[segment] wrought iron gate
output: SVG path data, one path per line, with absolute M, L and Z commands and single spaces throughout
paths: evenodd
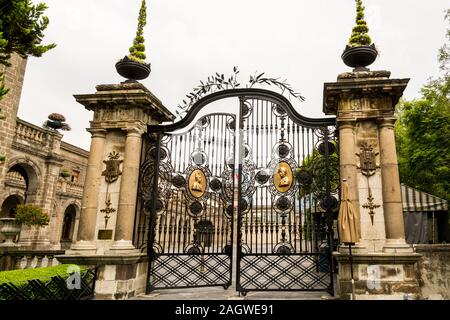
M 248 291 L 275 290 L 333 290 L 333 275 L 331 261 L 333 234 L 333 211 L 337 209 L 338 162 L 334 137 L 334 118 L 316 119 L 307 118 L 298 114 L 287 99 L 277 93 L 260 89 L 233 89 L 214 93 L 198 101 L 181 121 L 171 125 L 150 126 L 143 150 L 139 188 L 138 225 L 135 234 L 135 244 L 147 248 L 149 259 L 148 291 L 165 288 L 220 286 L 227 288 L 232 284 L 233 257 L 236 256 L 236 289 L 245 295 Z M 199 117 L 198 112 L 214 101 L 234 97 L 239 97 L 239 114 L 212 113 Z

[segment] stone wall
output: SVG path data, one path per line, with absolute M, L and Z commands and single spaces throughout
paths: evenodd
M 9 93 L 0 100 L 0 119 L 4 117 L 4 119 L 0 120 L 0 132 L 2 139 L 0 139 L 0 154 L 8 155 L 7 149 L 8 149 L 15 134 L 16 125 L 15 122 L 20 101 L 27 60 L 22 58 L 16 54 L 13 54 L 10 61 L 12 65 L 9 67 L 0 66 L 0 71 L 4 73 L 5 78 L 4 83 L 6 88 L 9 88 Z
M 6 155 L 6 160 L 0 163 L 0 207 L 7 203 L 7 199 L 15 198 L 21 203 L 26 202 L 41 206 L 50 216 L 50 222 L 49 226 L 33 230 L 23 226 L 20 238 L 23 245 L 28 246 L 32 244 L 29 240 L 40 238 L 42 244 L 41 249 L 59 249 L 59 244 L 64 218 L 65 211 L 70 205 L 75 206 L 77 212 L 72 234 L 76 235 L 85 175 L 89 153 L 85 150 L 61 141 L 63 135 L 53 130 L 48 130 L 18 118 L 17 117 L 27 60 L 14 54 L 10 60 L 11 66 L 7 68 L 0 66 L 0 70 L 5 74 L 5 86 L 11 90 L 0 102 L 0 155 Z M 7 204 L 0 213 L 1 216 L 8 216 L 11 205 Z M 70 175 L 64 178 L 60 174 L 62 168 L 67 169 Z M 28 189 L 27 191 L 23 173 L 19 172 L 20 168 L 25 172 L 28 179 Z M 0 242 L 3 240 L 0 234 Z
M 419 261 L 416 267 L 416 271 L 419 282 L 421 293 L 423 299 L 436 299 L 441 297 L 446 300 L 450 299 L 450 244 L 437 244 L 433 245 L 413 245 L 416 252 L 422 255 L 422 257 Z

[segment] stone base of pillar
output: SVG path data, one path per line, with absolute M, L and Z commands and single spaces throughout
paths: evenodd
M 410 245 L 406 243 L 405 239 L 386 239 L 385 243 L 383 247 L 382 251 L 386 253 L 412 253 L 414 248 Z
M 97 250 L 96 245 L 91 241 L 78 241 L 71 245 L 70 249 L 66 251 L 67 256 L 68 255 L 78 255 L 95 254 Z
M 146 289 L 148 265 L 147 260 L 147 255 L 145 254 L 118 254 L 114 255 L 110 254 L 100 255 L 61 255 L 56 257 L 60 263 L 81 265 L 91 267 L 97 267 L 94 294 L 94 300 L 123 300 L 131 298 L 139 294 L 144 293 Z
M 378 300 L 376 299 L 388 300 L 421 299 L 421 293 L 418 280 L 416 274 L 415 265 L 422 256 L 416 253 L 378 253 L 354 254 L 352 249 L 352 255 L 353 277 L 354 283 L 352 286 L 351 268 L 349 255 L 339 252 L 332 253 L 338 263 L 337 288 L 337 294 L 343 299 L 351 299 L 354 292 L 354 300 Z
M 354 254 L 367 253 L 368 251 L 366 246 L 362 243 L 356 243 L 354 246 L 353 244 L 351 248 L 352 254 Z M 349 246 L 348 246 L 341 244 L 338 248 L 339 253 L 345 254 L 349 254 Z
M 107 254 L 120 254 L 124 253 L 129 254 L 138 254 L 139 250 L 135 248 L 131 241 L 121 240 L 117 240 L 119 241 L 115 241 L 108 251 Z

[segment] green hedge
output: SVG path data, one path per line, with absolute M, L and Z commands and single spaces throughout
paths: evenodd
M 87 269 L 76 265 L 65 264 L 60 265 L 56 266 L 41 268 L 29 269 L 25 269 L 6 271 L 0 271 L 0 283 L 12 283 L 16 285 L 25 284 L 28 280 L 32 280 L 37 279 L 43 281 L 50 280 L 54 276 L 58 275 L 66 279 L 70 275 L 66 272 L 68 271 L 70 266 L 77 267 L 82 271 Z
M 89 299 L 94 295 L 93 288 L 95 277 L 95 270 L 90 270 L 84 267 L 68 264 L 51 267 L 19 270 L 6 271 L 0 272 L 0 300 L 70 300 Z M 71 273 L 80 271 L 80 288 L 70 288 L 66 282 L 70 275 L 69 270 Z

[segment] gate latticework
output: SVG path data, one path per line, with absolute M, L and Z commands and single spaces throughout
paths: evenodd
M 333 212 L 337 211 L 338 165 L 334 128 L 335 118 L 314 119 L 303 117 L 297 113 L 287 99 L 278 94 L 263 89 L 234 89 L 214 93 L 198 101 L 180 122 L 169 125 L 149 126 L 146 142 L 143 149 L 139 189 L 139 201 L 134 243 L 147 250 L 149 258 L 148 291 L 166 288 L 213 286 L 229 287 L 232 283 L 232 270 L 236 270 L 236 289 L 245 295 L 248 291 L 275 290 L 322 290 L 333 291 L 332 252 L 333 230 Z M 238 97 L 239 111 L 235 114 L 215 113 L 199 116 L 199 111 L 215 100 Z

